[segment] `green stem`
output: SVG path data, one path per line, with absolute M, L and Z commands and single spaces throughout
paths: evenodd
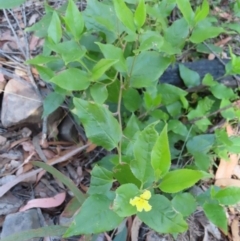
M 121 111 L 121 105 L 122 97 L 123 85 L 123 81 L 121 73 L 120 75 L 120 87 L 118 99 L 118 104 L 117 109 L 118 119 L 121 130 L 122 133 L 122 126 Z M 119 163 L 122 164 L 122 160 L 120 159 L 122 159 L 121 152 L 122 144 L 122 140 L 120 140 L 118 147 Z

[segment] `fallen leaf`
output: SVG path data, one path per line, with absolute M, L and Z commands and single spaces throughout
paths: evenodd
M 138 241 L 139 234 L 139 230 L 142 223 L 142 222 L 136 215 L 135 217 L 132 225 L 131 232 L 131 240 L 134 241 Z
M 233 175 L 235 175 L 239 180 L 240 178 L 240 165 L 236 165 L 233 171 Z
M 239 230 L 239 222 L 237 217 L 235 217 L 232 222 L 231 224 L 232 240 L 233 241 L 240 241 Z
M 235 167 L 238 163 L 238 155 L 234 154 L 229 154 L 229 157 L 230 161 L 228 161 L 221 159 L 217 170 L 215 175 L 215 179 L 230 178 L 232 177 L 233 171 Z M 228 136 L 232 136 L 234 133 L 233 129 L 232 129 L 231 125 L 228 124 L 226 128 L 228 135 Z
M 41 171 L 44 169 L 40 168 L 39 169 L 31 171 L 27 173 L 21 175 L 16 178 L 12 181 L 7 183 L 4 185 L 0 186 L 0 197 L 1 197 L 8 191 L 13 187 L 19 183 L 24 181 L 29 178 L 34 177 Z M 47 162 L 47 164 L 52 165 L 54 165 L 63 162 L 67 160 L 71 157 L 77 154 L 82 151 L 86 150 L 87 149 L 89 145 L 86 145 L 82 146 L 76 146 L 74 149 L 63 152 L 64 153 L 63 156 L 57 157 L 55 157 Z M 0 157 L 4 155 L 3 153 Z
M 28 201 L 26 205 L 20 208 L 19 212 L 25 211 L 32 208 L 51 208 L 60 206 L 65 200 L 66 196 L 66 194 L 65 192 L 57 194 L 53 197 L 45 198 L 41 198 L 35 199 Z
M 87 143 L 90 145 L 87 149 L 86 152 L 88 153 L 94 150 L 97 146 L 94 144 L 88 141 Z
M 229 178 L 221 178 L 223 179 L 218 179 L 215 181 L 215 185 L 221 187 L 229 187 L 231 186 L 240 187 L 240 180 L 233 179 Z

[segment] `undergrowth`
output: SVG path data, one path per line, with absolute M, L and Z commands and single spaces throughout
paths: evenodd
M 217 119 L 224 119 L 232 124 L 239 121 L 240 113 L 234 104 L 238 99 L 237 91 L 227 87 L 207 73 L 202 80 L 198 74 L 181 64 L 179 70 L 185 86 L 181 88 L 159 81 L 160 77 L 168 67 L 175 63 L 176 59 L 181 59 L 182 53 L 188 51 L 194 55 L 209 53 L 209 46 L 218 54 L 223 50 L 214 46 L 211 40 L 219 35 L 236 34 L 239 29 L 235 23 L 221 23 L 216 17 L 209 15 L 210 6 L 207 0 L 196 7 L 192 7 L 189 0 L 105 0 L 101 1 L 93 0 L 87 2 L 86 8 L 81 13 L 73 0 L 70 0 L 59 9 L 54 9 L 45 2 L 46 13 L 40 21 L 26 31 L 34 31 L 36 35 L 45 39 L 43 53 L 27 62 L 37 69 L 42 79 L 53 87 L 54 91 L 45 98 L 44 105 L 44 117 L 48 116 L 68 98 L 71 102 L 71 111 L 75 118 L 84 128 L 88 139 L 93 143 L 106 149 L 111 153 L 96 164 L 91 173 L 91 180 L 87 198 L 63 237 L 68 237 L 80 234 L 90 234 L 113 230 L 127 217 L 135 215 L 156 232 L 171 234 L 175 237 L 188 229 L 187 218 L 201 207 L 208 219 L 227 234 L 228 228 L 225 208 L 240 202 L 240 189 L 235 187 L 220 188 L 212 185 L 202 194 L 195 196 L 188 190 L 197 183 L 203 183 L 214 178 L 212 171 L 217 165 L 216 160 L 223 159 L 228 160 L 228 153 L 239 153 L 240 137 L 228 137 L 225 128 L 218 128 L 211 132 L 209 130 Z M 229 47 L 230 62 L 226 66 L 226 76 L 240 74 L 240 58 L 234 55 Z M 236 16 L 239 16 L 240 3 L 236 1 L 232 7 Z M 206 88 L 202 92 L 188 90 L 201 85 Z M 173 10 L 178 17 L 172 20 Z

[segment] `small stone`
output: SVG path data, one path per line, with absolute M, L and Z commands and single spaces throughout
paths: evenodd
M 7 140 L 7 138 L 3 136 L 0 135 L 0 146 L 2 146 L 6 144 Z
M 2 215 L 6 215 L 17 212 L 19 208 L 23 205 L 23 201 L 20 199 L 16 197 L 9 192 L 0 198 L 0 216 Z
M 1 118 L 2 124 L 5 128 L 24 123 L 38 123 L 41 121 L 42 109 L 43 109 L 42 104 L 41 97 L 37 94 L 33 88 L 29 83 L 25 83 L 18 80 L 12 79 L 8 81 L 8 82 L 5 88 L 4 96 L 3 98 L 2 105 Z
M 2 239 L 13 234 L 18 233 L 22 231 L 28 231 L 26 230 L 36 229 L 41 227 L 37 211 L 36 209 L 32 209 L 25 211 L 7 215 L 3 224 L 1 236 L 1 240 Z M 41 239 L 39 238 L 35 238 L 28 240 L 29 241 L 38 241 Z

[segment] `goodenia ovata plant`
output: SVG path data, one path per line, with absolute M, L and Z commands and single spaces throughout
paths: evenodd
M 224 129 L 213 134 L 204 134 L 212 122 L 210 113 L 228 105 L 238 98 L 234 91 L 219 83 L 209 73 L 202 81 L 197 73 L 181 65 L 180 74 L 187 88 L 196 87 L 202 82 L 210 91 L 209 95 L 190 94 L 184 90 L 169 84 L 159 82 L 159 78 L 183 50 L 186 44 L 202 48 L 200 44 L 204 41 L 215 37 L 224 32 L 224 28 L 216 25 L 209 16 L 209 4 L 206 0 L 194 10 L 188 0 L 174 0 L 150 1 L 138 0 L 88 1 L 86 8 L 81 13 L 73 0 L 69 1 L 59 9 L 54 9 L 45 3 L 46 14 L 40 21 L 28 29 L 45 40 L 42 53 L 27 62 L 34 65 L 42 79 L 52 86 L 54 90 L 44 101 L 44 116 L 47 116 L 62 104 L 66 97 L 71 101 L 72 112 L 79 124 L 83 125 L 88 139 L 93 143 L 104 148 L 113 154 L 96 163 L 91 173 L 91 179 L 88 196 L 63 237 L 68 237 L 73 235 L 98 233 L 114 229 L 127 217 L 136 215 L 151 228 L 160 233 L 178 234 L 188 229 L 186 218 L 196 210 L 197 205 L 201 205 L 208 218 L 227 234 L 227 225 L 224 205 L 232 205 L 240 201 L 240 189 L 234 188 L 217 189 L 212 186 L 204 195 L 194 196 L 187 191 L 202 179 L 212 177 L 207 173 L 213 162 L 213 156 L 226 156 L 228 152 L 239 153 L 238 145 L 240 141 L 238 137 L 230 140 Z M 240 112 L 232 107 L 221 112 L 222 116 L 228 120 L 238 120 Z M 176 6 L 183 16 L 170 24 L 168 18 L 172 11 Z M 238 62 L 234 56 L 227 69 L 229 74 L 233 69 L 234 74 L 239 74 Z M 183 160 L 192 160 L 188 164 Z

